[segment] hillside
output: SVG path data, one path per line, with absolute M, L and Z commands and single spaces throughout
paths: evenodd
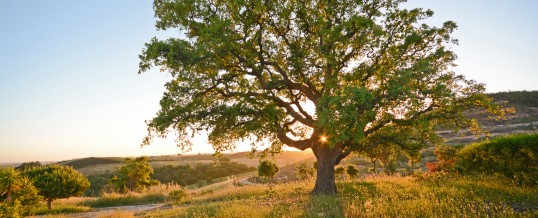
M 78 170 L 86 176 L 102 174 L 108 174 L 114 172 L 116 168 L 120 166 L 124 158 L 118 157 L 91 157 L 87 158 L 83 158 L 58 162 L 59 164 L 71 166 Z M 149 157 L 149 162 L 153 168 L 157 168 L 167 166 L 191 165 L 212 163 L 217 158 L 210 154 L 190 154 L 186 155 L 177 155 L 155 156 Z M 285 166 L 314 156 L 311 152 L 285 151 L 273 157 L 274 161 L 280 166 Z M 239 152 L 237 153 L 227 153 L 223 155 L 232 161 L 245 164 L 249 166 L 258 166 L 259 158 L 251 158 L 247 157 L 247 152 Z
M 496 103 L 505 105 L 505 107 L 516 109 L 514 114 L 508 114 L 504 120 L 500 120 L 490 119 L 487 113 L 477 110 L 470 110 L 467 116 L 476 119 L 490 134 L 493 137 L 516 133 L 538 133 L 538 91 L 513 91 L 509 92 L 501 92 L 488 94 Z M 438 134 L 446 139 L 448 144 L 465 144 L 478 141 L 485 136 L 475 136 L 467 132 L 462 131 L 455 133 L 449 130 L 444 130 L 442 131 L 438 131 Z

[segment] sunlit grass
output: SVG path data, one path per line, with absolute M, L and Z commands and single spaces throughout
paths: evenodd
M 91 208 L 86 206 L 68 205 L 61 205 L 53 206 L 50 210 L 45 206 L 43 205 L 32 211 L 31 215 L 56 215 L 55 217 L 58 215 L 65 214 L 69 214 L 87 212 L 91 210 Z
M 153 186 L 146 190 L 142 192 L 136 192 L 118 193 L 114 192 L 108 193 L 104 193 L 101 197 L 88 200 L 80 202 L 81 205 L 95 207 L 93 208 L 118 206 L 135 205 L 149 204 L 156 203 L 163 203 L 168 201 L 169 193 L 175 190 L 180 190 L 182 187 L 178 185 L 172 185 L 161 185 Z
M 470 177 L 445 177 L 425 179 L 418 179 L 413 177 L 383 176 L 368 176 L 363 179 L 341 181 L 337 184 L 339 192 L 338 196 L 313 196 L 309 194 L 313 186 L 312 181 L 306 182 L 298 182 L 273 185 L 271 189 L 267 186 L 252 186 L 232 187 L 199 194 L 191 199 L 189 204 L 150 212 L 145 217 L 489 217 L 530 217 L 538 215 L 538 192 L 537 188 L 514 187 L 507 181 L 490 176 Z
M 97 218 L 130 218 L 135 217 L 134 212 L 130 211 L 118 210 L 114 210 L 112 211 L 106 212 L 98 215 Z

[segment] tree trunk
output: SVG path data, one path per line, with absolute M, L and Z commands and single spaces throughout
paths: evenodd
M 11 191 L 11 189 L 8 189 L 6 196 L 7 194 L 7 196 L 5 200 L 6 203 L 11 203 L 12 199 L 11 194 L 12 196 Z
M 326 194 L 330 195 L 332 194 L 336 194 L 337 191 L 335 183 L 334 167 L 338 156 L 343 150 L 340 148 L 330 148 L 326 145 L 322 144 L 319 144 L 312 147 L 312 149 L 316 157 L 317 161 L 317 172 L 316 183 L 312 194 L 318 195 L 321 194 Z
M 49 210 L 51 210 L 52 202 L 54 200 L 50 199 L 47 199 L 47 206 Z

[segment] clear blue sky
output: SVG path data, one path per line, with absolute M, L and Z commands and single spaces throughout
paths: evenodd
M 156 70 L 138 76 L 138 56 L 144 44 L 154 36 L 161 38 L 179 35 L 176 31 L 157 32 L 155 28 L 151 1 L 113 0 L 74 1 L 2 0 L 0 7 L 0 162 L 59 160 L 92 156 L 129 156 L 171 154 L 179 153 L 171 140 L 160 140 L 148 147 L 140 148 L 140 143 L 146 132 L 144 121 L 151 118 L 158 109 L 158 102 L 164 90 L 163 85 L 168 77 Z M 488 92 L 515 90 L 538 90 L 538 71 L 535 66 L 538 59 L 538 15 L 535 11 L 538 6 L 538 1 L 532 0 L 507 1 L 475 0 L 471 1 L 459 0 L 414 0 L 405 5 L 433 9 L 436 15 L 429 21 L 438 25 L 447 20 L 457 21 L 459 28 L 454 36 L 460 40 L 460 45 L 453 48 L 459 56 L 456 71 L 480 82 L 486 83 Z M 192 152 L 212 152 L 207 145 Z

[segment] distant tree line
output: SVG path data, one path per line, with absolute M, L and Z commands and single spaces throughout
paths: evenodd
M 168 165 L 156 168 L 151 170 L 144 164 L 144 160 L 139 158 L 126 160 L 122 166 L 117 171 L 109 173 L 93 175 L 87 176 L 91 183 L 90 188 L 86 191 L 85 195 L 90 196 L 98 196 L 104 191 L 116 191 L 123 192 L 128 190 L 135 191 L 140 190 L 143 186 L 160 183 L 165 184 L 172 183 L 184 186 L 199 183 L 205 183 L 210 182 L 214 179 L 243 173 L 256 170 L 255 168 L 236 162 L 231 161 L 227 158 L 223 157 L 219 161 L 212 164 L 204 164 L 200 163 L 193 165 L 189 164 L 176 166 Z M 139 178 L 144 177 L 140 182 L 135 185 L 134 177 Z M 136 171 L 133 170 L 126 170 L 132 168 L 141 169 Z M 145 176 L 139 176 L 143 174 Z M 133 187 L 132 189 L 128 187 Z
M 221 160 L 213 164 L 203 164 L 199 163 L 194 165 L 183 165 L 173 166 L 169 165 L 161 167 L 155 169 L 152 178 L 164 183 L 173 183 L 181 185 L 191 185 L 201 181 L 210 182 L 214 179 L 234 175 L 249 172 L 257 169 L 253 167 L 250 167 L 245 164 L 231 161 L 227 158 L 222 158 Z
M 492 98 L 496 101 L 507 101 L 512 104 L 517 104 L 526 106 L 531 107 L 538 107 L 538 91 L 507 91 L 509 92 L 505 92 L 491 93 L 487 95 Z

